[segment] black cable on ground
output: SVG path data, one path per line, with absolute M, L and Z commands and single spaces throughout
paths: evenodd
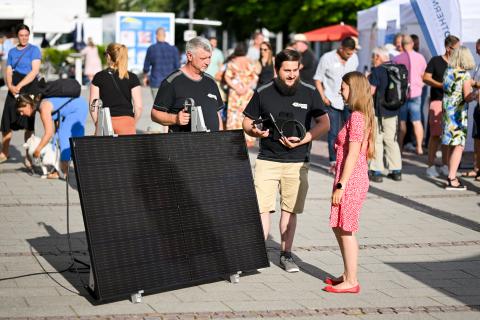
M 62 270 L 58 271 L 47 271 L 39 260 L 37 256 L 33 251 L 32 247 L 30 247 L 30 251 L 32 255 L 35 259 L 43 271 L 41 272 L 33 273 L 10 277 L 4 278 L 0 278 L 0 282 L 10 280 L 22 278 L 32 276 L 42 275 L 46 275 L 50 277 L 53 281 L 66 290 L 73 293 L 80 294 L 80 293 L 71 290 L 63 285 L 50 275 L 55 274 L 59 274 L 67 272 L 75 272 L 79 280 L 84 288 L 88 288 L 88 287 L 83 280 L 80 275 L 81 274 L 90 273 L 90 265 L 76 258 L 73 253 L 71 242 L 71 237 L 69 223 L 70 223 L 69 200 L 69 176 L 68 171 L 65 178 L 66 184 L 66 209 L 67 231 L 67 239 L 69 250 L 69 254 L 71 263 L 68 267 Z M 80 268 L 76 266 L 77 263 L 85 266 Z

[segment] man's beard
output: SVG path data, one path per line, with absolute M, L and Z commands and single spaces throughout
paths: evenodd
M 293 96 L 296 92 L 298 85 L 300 81 L 300 78 L 298 77 L 293 84 L 294 85 L 289 86 L 282 80 L 278 77 L 274 78 L 274 83 L 276 87 L 280 92 L 282 95 L 289 96 Z

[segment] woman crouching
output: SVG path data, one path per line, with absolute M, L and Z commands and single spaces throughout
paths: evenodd
M 20 95 L 17 99 L 16 105 L 18 114 L 22 116 L 33 117 L 38 110 L 44 128 L 44 132 L 40 142 L 33 153 L 33 157 L 39 159 L 41 151 L 50 141 L 53 137 L 53 142 L 58 144 L 60 151 L 60 164 L 61 172 L 54 171 L 46 176 L 50 179 L 55 179 L 66 176 L 68 172 L 68 162 L 71 158 L 71 153 L 69 139 L 71 137 L 79 137 L 84 136 L 85 130 L 85 124 L 88 112 L 88 105 L 86 100 L 82 97 L 73 98 L 65 97 L 55 97 L 41 98 L 41 96 L 25 95 Z

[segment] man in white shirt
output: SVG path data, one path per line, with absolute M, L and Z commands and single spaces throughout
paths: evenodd
M 336 156 L 334 148 L 335 141 L 342 126 L 349 116 L 349 110 L 344 105 L 340 90 L 343 75 L 349 72 L 357 70 L 358 64 L 358 58 L 355 53 L 356 45 L 355 41 L 350 37 L 343 39 L 339 48 L 335 50 L 325 53 L 321 58 L 314 77 L 315 84 L 327 108 L 330 121 L 330 130 L 328 134 L 328 144 L 330 167 L 329 172 L 333 173 L 335 168 Z

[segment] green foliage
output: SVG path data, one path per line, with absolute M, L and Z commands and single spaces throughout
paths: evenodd
M 53 48 L 45 48 L 44 50 L 43 48 L 42 58 L 43 62 L 49 61 L 56 69 L 64 62 L 71 53 L 75 53 L 76 51 L 72 49 L 60 51 L 60 50 Z
M 46 62 L 50 62 L 53 67 L 58 70 L 62 63 L 62 62 L 66 61 L 68 56 L 73 53 L 76 53 L 76 51 L 72 49 L 64 50 L 59 50 L 55 48 L 44 48 L 42 54 L 42 65 Z M 106 65 L 106 58 L 104 54 L 106 47 L 105 45 L 97 45 L 98 54 L 101 60 L 102 65 Z
M 205 18 L 223 21 L 223 27 L 234 33 L 237 39 L 247 39 L 254 30 L 264 27 L 275 32 L 282 31 L 286 34 L 293 32 L 303 32 L 324 26 L 342 22 L 355 26 L 357 11 L 368 8 L 381 2 L 383 0 L 289 0 L 285 1 L 279 0 L 195 0 L 195 18 L 201 19 Z M 119 10 L 125 10 L 140 11 L 144 8 L 148 11 L 174 11 L 177 17 L 188 17 L 189 0 L 87 0 L 89 11 L 92 16 L 98 16 L 102 14 Z
M 381 0 L 291 0 L 287 1 L 269 0 L 196 0 L 195 18 L 206 18 L 219 20 L 223 21 L 223 27 L 234 33 L 237 39 L 247 39 L 255 29 L 264 27 L 272 31 L 288 33 L 293 32 L 303 32 L 324 26 L 342 22 L 355 26 L 357 11 L 368 8 L 381 2 Z M 188 0 L 176 0 L 173 5 L 172 10 L 178 14 L 185 15 L 188 11 Z
M 106 45 L 97 45 L 97 48 L 99 56 L 101 60 L 102 66 L 105 66 L 107 64 L 106 59 L 105 53 L 104 55 L 106 49 Z

